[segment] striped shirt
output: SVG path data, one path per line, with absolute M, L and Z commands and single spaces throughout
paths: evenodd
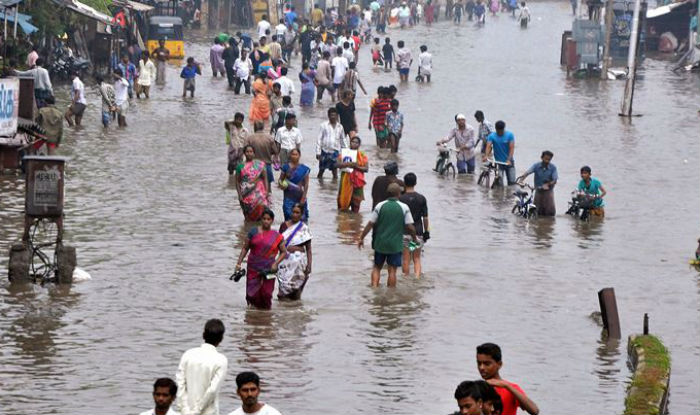
M 389 110 L 390 112 L 390 99 L 377 98 L 372 106 L 372 122 L 375 127 L 384 125 L 386 121 L 386 115 Z

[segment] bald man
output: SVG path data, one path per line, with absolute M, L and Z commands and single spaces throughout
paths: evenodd
M 402 190 L 400 184 L 392 183 L 387 187 L 388 199 L 377 204 L 372 213 L 369 220 L 362 233 L 358 242 L 358 248 L 361 249 L 364 245 L 364 237 L 373 229 L 372 247 L 374 251 L 374 264 L 371 275 L 371 287 L 379 287 L 381 271 L 386 261 L 388 269 L 388 275 L 387 286 L 392 287 L 396 285 L 396 275 L 397 269 L 402 263 L 403 239 L 404 230 L 410 235 L 413 241 L 417 243 L 416 231 L 413 225 L 413 219 L 409 207 L 398 200 Z

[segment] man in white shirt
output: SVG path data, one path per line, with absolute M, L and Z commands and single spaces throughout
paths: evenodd
M 219 402 L 218 397 L 222 382 L 226 375 L 227 367 L 227 358 L 216 350 L 222 339 L 225 331 L 223 322 L 218 319 L 211 319 L 205 323 L 203 335 L 205 343 L 199 347 L 190 349 L 183 354 L 178 367 L 176 378 L 178 388 L 177 395 L 178 404 L 182 415 L 219 415 Z
M 228 415 L 281 415 L 280 412 L 268 404 L 259 402 L 260 386 L 260 380 L 258 375 L 253 372 L 241 372 L 236 376 L 237 393 L 243 405 Z
M 399 70 L 400 78 L 401 82 L 407 82 L 409 73 L 410 67 L 413 61 L 411 53 L 409 49 L 405 47 L 404 41 L 400 41 L 397 43 L 398 49 L 396 53 L 396 64 Z
M 71 97 L 71 104 L 65 114 L 65 118 L 69 126 L 74 126 L 73 117 L 74 117 L 76 126 L 80 126 L 83 114 L 86 108 L 85 89 L 83 82 L 80 80 L 77 72 L 73 72 L 71 76 L 72 78 L 72 85 L 70 93 Z
M 285 123 L 284 127 L 277 129 L 275 136 L 275 141 L 278 146 L 281 163 L 287 163 L 289 158 L 289 153 L 294 149 L 300 150 L 303 139 L 301 132 L 295 125 L 296 121 L 296 114 L 287 112 L 285 119 Z
M 177 394 L 177 385 L 171 378 L 160 378 L 155 381 L 153 388 L 153 397 L 155 405 L 155 408 L 141 413 L 140 415 L 179 415 L 172 406 L 172 404 Z
M 350 42 L 347 41 L 343 43 L 343 54 L 342 56 L 346 58 L 349 64 L 350 63 L 354 62 L 354 60 L 355 56 L 353 51 L 350 47 Z
M 252 70 L 252 62 L 248 56 L 248 50 L 244 47 L 238 59 L 236 59 L 233 69 L 235 74 L 234 81 L 234 94 L 238 95 L 242 84 L 245 88 L 245 93 L 250 95 L 250 74 Z
M 328 108 L 328 121 L 321 124 L 320 130 L 316 146 L 316 157 L 319 162 L 319 172 L 317 176 L 319 179 L 323 177 L 324 171 L 327 169 L 331 170 L 334 179 L 338 178 L 336 164 L 341 149 L 349 147 L 343 127 L 338 120 L 338 113 L 335 107 Z
M 343 55 L 343 48 L 339 46 L 336 50 L 336 55 L 331 62 L 331 64 L 333 71 L 333 82 L 334 90 L 337 90 L 342 82 L 346 72 L 349 67 L 349 63 L 347 59 Z
M 266 31 L 270 29 L 271 28 L 271 24 L 267 21 L 267 15 L 262 15 L 262 17 L 257 26 L 257 30 L 259 38 L 266 36 Z
M 129 106 L 128 95 L 129 83 L 123 76 L 123 71 L 119 68 L 114 69 L 114 80 L 115 101 L 118 123 L 119 127 L 127 127 L 125 116 Z
M 31 76 L 34 80 L 34 92 L 38 108 L 44 107 L 44 99 L 49 96 L 53 96 L 53 92 L 52 85 L 48 71 L 44 68 L 42 66 L 44 62 L 42 58 L 37 58 L 35 61 L 35 66 L 29 70 L 23 71 L 15 71 L 15 74 L 21 76 Z
M 136 96 L 137 100 L 143 92 L 147 100 L 149 97 L 151 82 L 155 81 L 156 75 L 156 67 L 152 60 L 150 60 L 148 51 L 142 51 L 142 57 L 139 62 L 139 75 L 137 81 Z
M 418 76 L 420 82 L 431 82 L 432 66 L 432 55 L 428 51 L 427 45 L 423 45 L 419 48 L 421 52 L 418 58 L 419 73 Z
M 288 67 L 282 67 L 280 71 L 281 75 L 275 82 L 280 83 L 281 96 L 290 96 L 295 93 L 295 89 L 293 81 L 287 77 L 288 71 Z
M 275 26 L 275 33 L 279 38 L 280 36 L 284 37 L 287 31 L 288 30 L 286 25 L 284 19 L 280 19 L 279 25 Z

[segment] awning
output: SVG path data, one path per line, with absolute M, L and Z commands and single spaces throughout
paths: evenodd
M 106 24 L 107 25 L 111 25 L 112 17 L 108 15 L 98 11 L 92 7 L 82 3 L 77 0 L 52 0 L 58 4 L 64 6 L 82 15 L 96 20 Z
M 683 1 L 681 2 L 673 3 L 652 9 L 648 10 L 646 14 L 647 19 L 653 18 L 670 13 L 673 10 L 687 3 L 687 1 Z
M 0 0 L 0 7 L 6 7 L 4 8 L 11 7 L 12 7 L 22 2 L 24 0 Z
M 154 7 L 146 4 L 131 0 L 113 0 L 113 4 L 119 6 L 131 9 L 137 12 L 146 12 L 150 11 L 154 9 Z
M 22 13 L 18 13 L 18 22 L 17 22 L 19 26 L 25 34 L 30 34 L 38 31 L 38 28 L 30 23 L 31 16 Z M 11 11 L 7 14 L 7 21 L 14 23 L 15 13 Z M 5 20 L 5 15 L 4 11 L 0 11 L 0 20 Z

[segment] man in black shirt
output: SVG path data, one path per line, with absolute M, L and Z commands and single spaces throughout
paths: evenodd
M 381 202 L 388 199 L 390 195 L 388 192 L 388 188 L 391 183 L 398 183 L 403 190 L 405 186 L 403 181 L 397 178 L 398 172 L 398 166 L 396 162 L 392 161 L 386 163 L 384 167 L 385 175 L 375 178 L 372 188 L 372 210 Z
M 234 64 L 236 60 L 239 56 L 239 51 L 236 43 L 234 39 L 230 38 L 227 43 L 227 45 L 223 53 L 223 57 L 229 88 L 233 89 L 234 84 L 235 72 L 233 68 Z
M 415 173 L 409 173 L 404 176 L 405 189 L 405 193 L 400 196 L 399 200 L 407 205 L 411 212 L 417 237 L 425 243 L 430 238 L 427 201 L 425 197 L 414 190 L 417 180 Z M 410 263 L 413 262 L 415 276 L 420 278 L 421 272 L 421 259 L 422 243 L 415 244 L 411 236 L 405 234 L 402 263 L 402 270 L 404 275 L 410 275 Z
M 340 101 L 335 105 L 339 116 L 340 122 L 343 127 L 345 134 L 352 138 L 357 134 L 357 124 L 355 112 L 355 105 L 353 99 L 353 93 L 349 90 L 344 90 Z

